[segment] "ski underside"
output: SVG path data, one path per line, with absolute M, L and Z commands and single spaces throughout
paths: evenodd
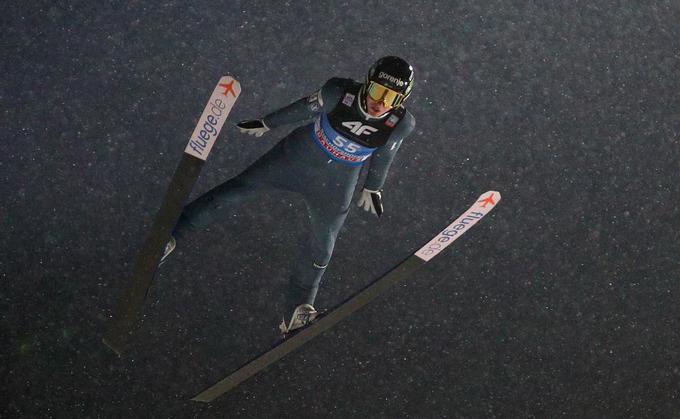
M 210 402 L 234 388 L 244 381 L 268 367 L 315 337 L 326 331 L 380 295 L 386 290 L 409 276 L 419 268 L 437 255 L 473 226 L 495 207 L 502 197 L 498 191 L 488 191 L 480 196 L 472 206 L 425 245 L 417 251 L 399 263 L 395 267 L 385 274 L 332 310 L 316 318 L 312 324 L 294 333 L 272 348 L 262 353 L 231 373 L 223 379 L 192 398 L 193 401 Z
M 143 304 L 153 279 L 166 244 L 196 181 L 214 143 L 241 91 L 239 82 L 230 76 L 223 76 L 217 83 L 186 147 L 151 227 L 136 258 L 133 271 L 120 298 L 113 305 L 111 319 L 102 342 L 119 355 L 122 354 L 133 331 L 139 311 Z

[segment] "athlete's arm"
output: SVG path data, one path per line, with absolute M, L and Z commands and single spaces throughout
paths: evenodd
M 264 117 L 262 120 L 267 127 L 271 129 L 284 125 L 294 123 L 298 123 L 309 120 L 323 111 L 328 111 L 337 104 L 343 90 L 342 79 L 332 78 L 326 82 L 321 89 L 285 107 L 271 113 Z
M 404 118 L 391 134 L 387 143 L 379 148 L 372 154 L 368 174 L 363 188 L 370 191 L 380 191 L 383 187 L 390 167 L 404 139 L 412 132 L 415 127 L 415 119 L 408 111 Z

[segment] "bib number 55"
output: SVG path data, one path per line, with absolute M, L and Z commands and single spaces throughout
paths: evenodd
M 337 135 L 333 141 L 334 145 L 347 152 L 353 154 L 360 150 L 360 146 L 359 145 L 344 138 Z

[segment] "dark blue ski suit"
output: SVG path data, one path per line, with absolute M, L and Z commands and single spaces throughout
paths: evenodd
M 364 188 L 377 191 L 382 189 L 390 166 L 404 138 L 414 129 L 416 119 L 403 107 L 396 108 L 379 118 L 371 118 L 359 105 L 364 85 L 350 79 L 332 78 L 320 90 L 264 117 L 263 122 L 270 128 L 296 123 L 308 122 L 295 129 L 264 155 L 240 174 L 209 191 L 185 207 L 175 232 L 180 237 L 189 229 L 196 227 L 205 228 L 217 214 L 233 210 L 238 203 L 254 195 L 273 189 L 295 192 L 301 196 L 306 203 L 311 224 L 311 241 L 309 258 L 297 262 L 287 299 L 291 307 L 304 303 L 313 304 L 324 272 L 330 260 L 338 233 L 346 218 L 363 163 L 370 157 L 371 161 Z

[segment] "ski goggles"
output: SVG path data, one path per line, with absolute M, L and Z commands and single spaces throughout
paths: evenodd
M 367 93 L 369 97 L 373 100 L 377 102 L 383 102 L 386 106 L 395 107 L 399 106 L 403 101 L 405 99 L 405 95 L 388 88 L 380 84 L 373 81 L 370 81 L 367 88 Z

